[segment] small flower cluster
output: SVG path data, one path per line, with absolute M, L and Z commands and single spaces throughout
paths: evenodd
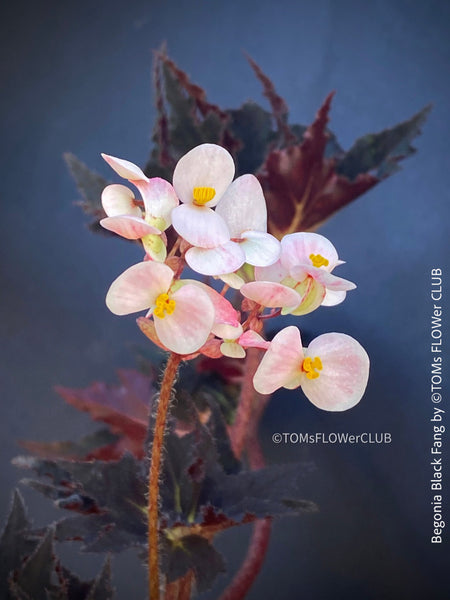
M 367 353 L 356 340 L 344 334 L 332 333 L 319 336 L 303 349 L 299 328 L 292 326 L 284 327 L 270 343 L 262 337 L 263 320 L 280 315 L 306 315 L 321 306 L 333 306 L 343 301 L 348 291 L 356 287 L 353 283 L 334 275 L 333 270 L 342 263 L 333 245 L 323 236 L 313 233 L 291 233 L 279 241 L 267 232 L 266 202 L 258 179 L 249 173 L 234 179 L 235 167 L 231 155 L 222 147 L 212 144 L 202 144 L 184 155 L 175 166 L 172 184 L 160 178 L 149 178 L 133 163 L 106 155 L 102 156 L 118 174 L 132 183 L 141 194 L 138 200 L 131 189 L 122 185 L 108 185 L 101 196 L 107 217 L 100 222 L 103 227 L 125 238 L 141 241 L 145 254 L 143 262 L 131 266 L 112 283 L 105 302 L 113 314 L 124 315 L 147 310 L 147 315 L 137 320 L 145 334 L 161 347 L 189 359 L 201 354 L 216 358 L 223 356 L 245 358 L 247 347 L 266 350 L 253 379 L 255 390 L 262 394 L 270 394 L 281 387 L 292 389 L 301 386 L 308 399 L 319 408 L 331 411 L 347 410 L 359 402 L 367 384 L 369 365 Z M 225 282 L 221 294 L 204 282 L 181 277 L 186 266 L 202 276 L 211 276 Z M 240 311 L 224 296 L 230 287 L 241 300 Z M 177 236 L 169 251 L 166 231 L 171 225 Z M 241 320 L 241 312 L 247 313 L 247 319 Z

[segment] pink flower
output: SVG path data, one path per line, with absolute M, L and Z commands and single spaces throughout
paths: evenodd
M 227 225 L 223 218 L 213 210 L 233 180 L 235 168 L 231 155 L 222 147 L 212 144 L 203 144 L 194 148 L 181 158 L 176 165 L 173 177 L 173 186 L 182 204 L 172 211 L 172 222 L 177 233 L 193 246 L 186 253 L 185 258 L 190 267 L 201 274 L 218 275 L 235 271 L 245 262 L 245 254 L 239 245 L 232 241 Z
M 307 349 L 302 348 L 300 332 L 295 326 L 289 326 L 280 331 L 273 339 L 256 372 L 253 380 L 256 391 L 262 394 L 270 394 L 281 387 L 292 389 L 301 386 L 308 399 L 318 408 L 330 411 L 343 411 L 351 408 L 359 402 L 367 385 L 369 369 L 369 356 L 359 343 L 348 335 L 337 333 L 328 333 L 315 338 Z
M 103 154 L 103 158 L 120 176 L 125 178 L 135 185 L 141 194 L 144 205 L 144 213 L 136 203 L 133 192 L 128 188 L 119 184 L 107 186 L 102 194 L 102 204 L 108 217 L 99 221 L 103 227 L 123 237 L 134 240 L 141 239 L 145 250 L 149 257 L 157 261 L 163 262 L 166 257 L 166 246 L 160 234 L 171 225 L 171 213 L 174 207 L 178 206 L 178 200 L 174 190 L 170 183 L 160 178 L 147 178 L 140 168 L 128 161 Z
M 251 347 L 261 348 L 267 350 L 270 344 L 266 341 L 256 332 L 252 330 L 243 331 L 242 325 L 234 326 L 223 324 L 215 324 L 213 331 L 215 335 L 223 340 L 220 346 L 220 350 L 223 355 L 232 358 L 245 358 L 246 354 L 245 349 Z
M 147 316 L 153 315 L 157 335 L 162 344 L 171 351 L 185 355 L 196 352 L 207 340 L 215 321 L 215 312 L 214 305 L 207 294 L 197 285 L 187 284 L 183 285 L 181 281 L 173 282 L 174 272 L 166 265 L 158 262 L 146 261 L 130 267 L 113 282 L 106 296 L 106 305 L 115 315 L 125 315 L 141 311 L 148 310 Z
M 333 245 L 323 236 L 313 233 L 294 233 L 284 237 L 281 242 L 281 252 L 280 259 L 272 265 L 265 267 L 255 267 L 255 277 L 256 281 L 247 283 L 241 287 L 241 293 L 246 297 L 264 306 L 271 307 L 282 307 L 282 314 L 302 315 L 313 311 L 321 305 L 330 306 L 343 302 L 347 291 L 357 287 L 352 282 L 338 277 L 331 273 L 335 266 L 342 264 Z

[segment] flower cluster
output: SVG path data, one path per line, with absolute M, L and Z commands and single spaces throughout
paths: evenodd
M 253 380 L 256 392 L 270 394 L 281 387 L 292 389 L 301 386 L 308 399 L 319 408 L 332 411 L 346 410 L 359 402 L 367 384 L 369 365 L 367 353 L 356 340 L 344 334 L 332 333 L 319 336 L 303 349 L 299 328 L 292 326 L 285 327 L 269 343 L 262 335 L 264 319 L 287 314 L 297 316 L 309 313 L 321 306 L 333 306 L 343 301 L 348 291 L 356 287 L 353 283 L 334 274 L 334 269 L 342 263 L 333 245 L 323 236 L 313 233 L 291 233 L 279 241 L 267 232 L 267 208 L 261 185 L 255 176 L 246 174 L 234 179 L 235 167 L 231 155 L 222 147 L 212 144 L 202 144 L 184 155 L 175 166 L 172 184 L 160 178 L 149 178 L 135 165 L 125 160 L 103 155 L 108 164 L 122 177 L 129 180 L 139 191 L 141 199 L 137 199 L 130 188 L 118 184 L 107 186 L 102 195 L 102 203 L 107 217 L 101 221 L 102 226 L 128 239 L 141 240 L 145 254 L 144 261 L 130 267 L 113 282 L 106 297 L 107 306 L 114 314 L 124 315 L 147 310 L 146 316 L 138 319 L 141 329 L 158 345 L 187 359 L 202 354 L 217 358 L 221 356 L 245 358 L 247 348 L 258 348 L 265 351 Z M 221 293 L 203 281 L 181 277 L 186 266 L 201 275 L 223 280 L 224 286 Z M 170 245 L 165 232 L 171 225 L 177 236 Z M 233 303 L 225 297 L 229 287 L 234 291 Z

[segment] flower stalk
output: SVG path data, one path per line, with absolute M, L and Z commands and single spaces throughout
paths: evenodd
M 173 384 L 177 374 L 179 365 L 182 357 L 176 353 L 171 353 L 167 362 L 161 386 L 152 444 L 150 466 L 148 492 L 148 558 L 149 580 L 149 600 L 160 600 L 159 551 L 159 541 L 158 537 L 159 531 L 159 488 L 162 452 L 168 411 L 172 392 Z

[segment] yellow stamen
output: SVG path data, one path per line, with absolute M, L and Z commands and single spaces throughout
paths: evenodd
M 167 293 L 162 293 L 157 297 L 156 302 L 156 306 L 153 312 L 155 316 L 161 319 L 165 317 L 167 313 L 169 316 L 174 312 L 176 305 L 176 300 L 170 299 Z
M 193 193 L 194 203 L 197 205 L 202 206 L 209 202 L 209 201 L 213 199 L 216 193 L 214 188 L 210 187 L 194 187 Z
M 309 258 L 310 258 L 312 262 L 314 267 L 328 266 L 329 265 L 329 261 L 321 255 L 319 254 L 310 254 Z
M 313 360 L 311 357 L 306 357 L 303 361 L 302 366 L 302 370 L 306 373 L 306 377 L 310 379 L 315 379 L 319 377 L 320 373 L 316 372 L 323 369 L 322 361 L 321 361 L 320 357 L 316 356 Z

